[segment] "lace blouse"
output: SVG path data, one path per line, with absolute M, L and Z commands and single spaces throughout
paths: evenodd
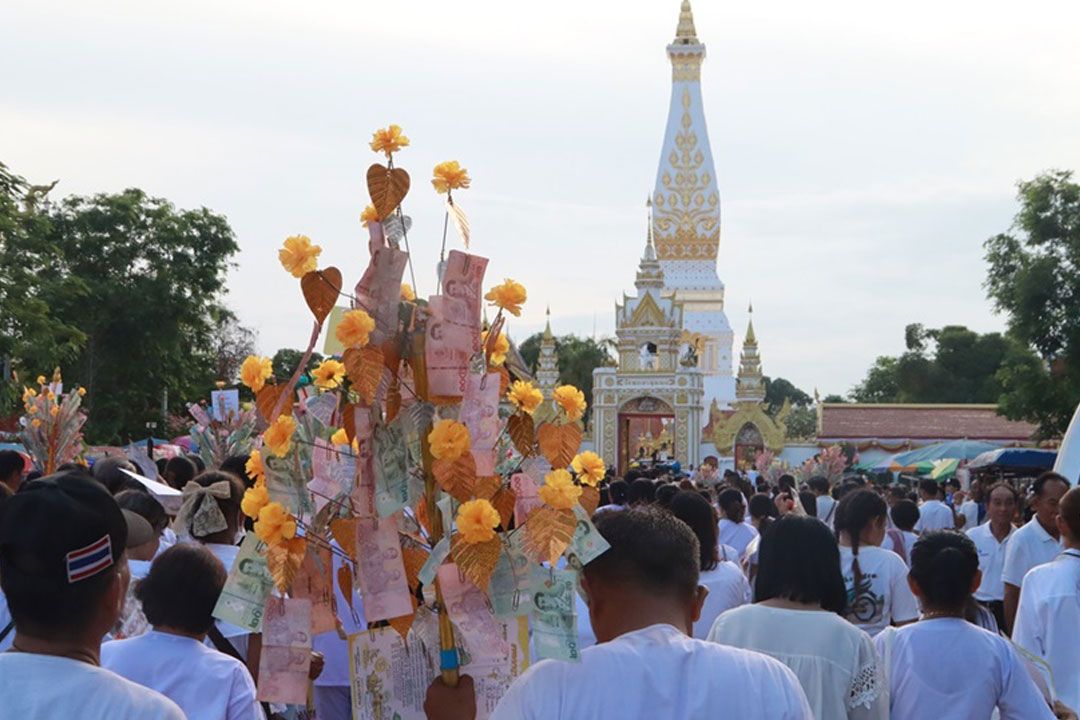
M 888 716 L 888 699 L 873 643 L 868 634 L 831 612 L 787 609 L 754 604 L 731 609 L 717 618 L 708 637 L 710 641 L 764 653 L 787 665 L 800 680 L 816 720 L 885 720 Z

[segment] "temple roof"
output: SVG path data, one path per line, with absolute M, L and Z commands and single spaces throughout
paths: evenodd
M 980 404 L 878 404 L 826 403 L 821 405 L 818 438 L 838 441 L 843 440 L 895 439 L 934 440 L 964 439 L 1015 442 L 1029 442 L 1037 428 L 1030 423 L 1013 421 L 997 414 L 997 406 Z

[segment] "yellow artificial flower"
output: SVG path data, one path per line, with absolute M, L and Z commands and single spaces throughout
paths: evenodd
M 254 526 L 254 530 L 258 538 L 268 545 L 274 546 L 295 537 L 297 526 L 296 521 L 280 502 L 270 502 L 261 508 Z
M 240 376 L 242 383 L 250 388 L 253 392 L 257 393 L 265 386 L 265 382 L 272 374 L 272 364 L 270 358 L 248 355 L 241 365 Z
M 491 347 L 490 364 L 493 366 L 501 366 L 505 361 L 510 348 L 509 342 L 504 332 L 499 334 Z M 488 340 L 488 331 L 483 331 L 481 335 L 482 344 L 486 349 Z
M 28 413 L 32 415 L 36 414 L 38 411 L 38 407 L 35 405 L 27 405 L 26 408 Z
M 503 283 L 491 289 L 484 297 L 484 299 L 517 317 L 521 315 L 521 306 L 527 299 L 526 288 L 512 279 L 506 279 Z
M 360 216 L 360 220 L 363 227 L 367 227 L 369 222 L 379 220 L 377 212 L 373 206 L 370 204 L 365 207 Z
M 400 300 L 408 302 L 412 302 L 416 300 L 416 296 L 414 291 L 410 284 L 402 282 L 400 292 Z
M 344 428 L 340 428 L 334 432 L 329 441 L 334 445 L 348 445 L 349 443 L 347 432 Z
M 23 403 L 28 403 L 33 398 L 37 396 L 37 392 L 33 389 L 29 387 L 26 387 L 22 396 Z
M 579 420 L 582 416 L 587 406 L 583 392 L 572 385 L 564 385 L 555 388 L 553 392 L 553 398 L 557 404 L 564 410 L 568 418 L 571 422 Z
M 552 508 L 561 510 L 573 508 L 582 493 L 582 489 L 573 483 L 573 480 L 569 472 L 563 469 L 557 469 L 546 474 L 544 485 L 539 488 L 538 492 L 542 501 Z
M 468 189 L 471 181 L 465 168 L 460 167 L 458 161 L 447 161 L 437 164 L 433 171 L 432 185 L 438 193 L 442 194 L 454 189 Z
M 392 153 L 396 152 L 410 144 L 409 139 L 403 135 L 401 127 L 392 123 L 389 127 L 376 130 L 373 134 L 373 138 L 370 144 L 371 149 L 376 152 L 380 152 L 384 153 L 389 157 Z
M 435 423 L 428 437 L 429 446 L 433 457 L 437 459 L 456 460 L 469 450 L 471 445 L 469 432 L 465 425 L 457 421 L 443 418 Z
M 301 278 L 308 272 L 316 270 L 317 266 L 317 257 L 322 253 L 322 248 L 317 245 L 313 245 L 308 237 L 303 235 L 289 236 L 285 241 L 283 247 L 279 252 L 279 259 L 283 267 L 295 277 Z
M 241 511 L 248 517 L 254 519 L 258 518 L 260 512 L 270 501 L 268 491 L 265 485 L 257 485 L 246 490 L 241 503 Z
M 34 418 L 31 422 L 31 426 L 36 429 L 40 427 L 41 423 L 40 419 Z
M 572 461 L 571 466 L 581 482 L 594 487 L 603 479 L 606 471 L 606 466 L 602 458 L 594 452 L 590 451 L 586 451 L 575 456 Z
M 50 390 L 46 393 L 45 397 L 50 401 L 55 401 L 56 397 L 55 393 L 51 390 Z
M 543 401 L 543 396 L 541 391 L 528 381 L 515 380 L 509 389 L 506 396 L 508 401 L 512 403 L 516 409 L 532 415 Z
M 333 389 L 339 387 L 345 375 L 345 367 L 343 363 L 329 357 L 312 371 L 312 376 L 317 387 L 324 389 Z
M 291 439 L 296 429 L 296 422 L 291 416 L 281 415 L 275 420 L 263 434 L 264 443 L 276 457 L 284 457 L 289 451 L 291 447 Z
M 84 397 L 85 396 L 87 392 L 85 388 L 86 387 L 79 387 L 77 391 L 77 392 L 80 397 Z
M 375 320 L 362 308 L 345 312 L 335 330 L 335 334 L 338 341 L 347 348 L 360 348 L 368 345 L 370 333 L 375 329 Z
M 41 386 L 45 385 L 47 381 L 44 375 L 39 375 L 36 379 L 37 385 Z
M 245 464 L 245 472 L 249 477 L 254 479 L 257 485 L 265 482 L 265 471 L 260 450 L 254 448 L 251 452 L 248 459 Z
M 487 499 L 477 499 L 465 502 L 459 508 L 456 520 L 456 526 L 463 540 L 469 544 L 486 542 L 495 538 L 494 528 L 500 524 L 501 520 L 499 513 Z
M 60 409 L 58 405 L 54 405 L 50 410 L 50 414 L 52 417 L 56 417 L 59 413 Z

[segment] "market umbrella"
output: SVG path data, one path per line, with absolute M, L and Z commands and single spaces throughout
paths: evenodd
M 980 454 L 968 465 L 969 469 L 975 469 L 998 468 L 1012 470 L 1047 470 L 1053 467 L 1057 455 L 1056 451 L 1025 448 L 999 448 L 999 449 Z
M 895 462 L 907 468 L 920 462 L 927 461 L 931 462 L 944 459 L 971 460 L 983 453 L 1000 448 L 998 444 L 987 442 L 967 440 L 954 440 L 925 446 L 894 456 Z
M 944 459 L 935 461 L 934 466 L 930 473 L 930 478 L 936 480 L 943 480 L 953 476 L 958 468 L 960 460 L 956 459 Z

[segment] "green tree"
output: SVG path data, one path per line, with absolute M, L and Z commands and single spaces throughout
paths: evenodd
M 587 416 L 591 414 L 593 380 L 592 373 L 597 367 L 615 366 L 613 341 L 605 338 L 598 341 L 591 338 L 580 338 L 574 335 L 566 335 L 556 338 L 556 352 L 559 370 L 559 383 L 573 385 L 582 391 L 590 405 Z M 537 368 L 542 334 L 536 333 L 528 338 L 517 347 L 529 371 L 535 373 Z
M 823 398 L 822 403 L 845 403 L 850 401 L 842 396 L 837 394 L 828 394 Z
M 286 383 L 300 363 L 304 354 L 303 350 L 287 348 L 282 348 L 275 353 L 271 359 L 273 375 L 278 383 Z M 309 372 L 324 359 L 319 352 L 314 352 L 305 368 L 305 372 Z
M 869 370 L 864 380 L 852 389 L 851 396 L 856 402 L 867 403 L 881 403 L 894 402 L 899 394 L 899 384 L 897 372 L 898 359 L 894 357 L 879 356 Z
M 1018 184 L 1019 210 L 1009 231 L 986 240 L 984 247 L 989 270 L 984 285 L 996 311 L 1006 313 L 1009 332 L 1025 349 L 1033 347 L 1038 357 L 1021 351 L 1011 353 L 997 375 L 1003 391 L 999 406 L 1006 416 L 1038 423 L 1041 436 L 1062 435 L 1080 398 L 1080 306 L 1080 185 L 1072 181 L 1072 172 L 1054 170 Z
M 817 432 L 817 412 L 811 406 L 799 406 L 793 408 L 786 420 L 787 438 L 793 440 L 801 440 L 815 437 Z
M 812 404 L 812 397 L 784 378 L 778 378 L 774 380 L 768 377 L 764 377 L 765 395 L 765 401 L 768 406 L 767 410 L 770 415 L 775 416 L 782 408 L 786 400 L 790 402 L 794 408 L 807 407 Z
M 221 303 L 229 259 L 239 249 L 226 219 L 205 209 L 179 210 L 163 199 L 153 198 L 134 188 L 118 194 L 68 198 L 50 209 L 44 236 L 55 253 L 49 270 L 59 281 L 38 287 L 38 296 L 54 316 L 77 329 L 85 339 L 73 361 L 65 368 L 65 380 L 87 387 L 87 439 L 94 443 L 120 442 L 143 433 L 146 420 L 160 419 L 162 392 L 185 401 L 205 396 L 216 378 L 215 329 L 230 316 Z

